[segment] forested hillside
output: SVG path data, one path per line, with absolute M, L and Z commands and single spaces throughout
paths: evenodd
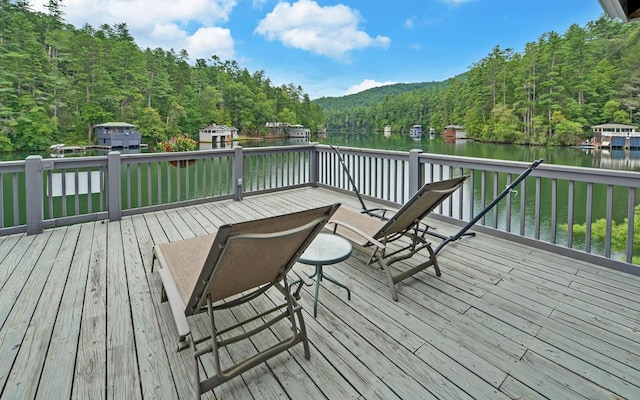
M 323 97 L 312 101 L 312 103 L 320 105 L 326 111 L 340 110 L 343 109 L 372 106 L 385 100 L 385 98 L 398 95 L 404 93 L 425 88 L 436 89 L 447 84 L 443 82 L 430 82 L 426 83 L 400 83 L 376 87 L 362 91 L 357 93 L 339 97 Z
M 224 61 L 215 57 L 190 63 L 187 52 L 170 49 L 139 49 L 125 24 L 93 26 L 86 25 L 79 30 L 65 23 L 62 1 L 49 1 L 49 13 L 37 13 L 29 9 L 28 1 L 0 0 L 0 151 L 47 149 L 52 144 L 60 142 L 78 144 L 94 142 L 93 125 L 109 121 L 124 121 L 138 125 L 143 133 L 143 142 L 152 144 L 173 135 L 183 133 L 196 138 L 198 129 L 213 123 L 236 126 L 244 135 L 264 133 L 266 121 L 279 121 L 303 124 L 314 131 L 322 125 L 322 109 L 312 104 L 302 88 L 293 84 L 275 87 L 263 71 L 249 72 L 234 61 Z
M 415 90 L 389 97 L 370 106 L 358 106 L 325 110 L 325 122 L 329 130 L 381 131 L 385 125 L 391 125 L 394 132 L 407 132 L 412 124 L 421 124 L 428 128 L 433 127 L 440 133 L 447 124 L 465 125 L 466 131 L 478 140 L 532 144 L 571 144 L 589 136 L 591 125 L 611 122 L 639 124 L 640 118 L 640 24 L 623 24 L 604 17 L 583 27 L 573 25 L 563 34 L 552 32 L 542 35 L 537 41 L 528 43 L 522 53 L 496 46 L 486 57 L 474 64 L 464 76 L 449 80 L 444 87 Z

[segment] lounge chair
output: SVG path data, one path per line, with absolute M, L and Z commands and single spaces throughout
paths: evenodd
M 394 215 L 381 219 L 363 212 L 359 212 L 340 206 L 327 225 L 334 233 L 343 236 L 358 246 L 374 249 L 369 260 L 369 264 L 377 261 L 385 273 L 393 300 L 398 300 L 395 284 L 433 265 L 437 276 L 441 275 L 436 256 L 429 242 L 424 238 L 429 229 L 421 224 L 422 220 L 462 185 L 467 176 L 463 176 L 455 178 L 426 184 L 415 193 Z M 411 257 L 425 248 L 430 258 L 426 262 L 395 275 L 391 272 L 390 265 L 394 263 Z M 400 247 L 390 250 L 389 245 L 401 238 L 408 238 L 408 242 L 400 242 Z
M 287 275 L 300 256 L 340 205 L 333 205 L 285 215 L 222 226 L 215 234 L 179 241 L 155 245 L 153 249 L 153 260 L 161 279 L 163 287 L 163 301 L 168 300 L 177 327 L 178 341 L 178 352 L 190 347 L 194 362 L 194 388 L 197 399 L 202 394 L 237 376 L 298 343 L 303 343 L 305 357 L 310 358 L 309 347 L 301 308 L 291 294 Z M 225 368 L 221 365 L 219 351 L 227 345 L 247 339 L 279 322 L 290 324 L 291 335 L 268 349 L 258 352 L 250 357 Z M 218 310 L 231 308 L 255 299 L 272 287 L 277 288 L 283 296 L 282 302 L 266 312 L 221 330 L 215 317 Z M 208 336 L 196 339 L 190 325 L 191 316 L 207 311 Z M 201 378 L 199 359 L 211 352 L 214 369 L 212 376 Z M 243 329 L 251 321 L 251 327 Z

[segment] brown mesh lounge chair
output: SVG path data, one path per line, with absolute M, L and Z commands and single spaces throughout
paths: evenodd
M 153 259 L 163 284 L 163 301 L 168 300 L 176 324 L 178 336 L 178 351 L 190 347 L 194 362 L 194 386 L 196 397 L 237 376 L 298 343 L 303 343 L 305 356 L 309 359 L 309 348 L 301 308 L 290 293 L 287 274 L 310 243 L 340 205 L 339 204 L 269 218 L 222 226 L 215 234 L 186 240 L 155 245 L 153 249 Z M 223 369 L 220 361 L 219 350 L 227 345 L 247 339 L 281 321 L 290 325 L 291 335 L 269 348 Z M 228 309 L 255 299 L 273 286 L 283 294 L 283 301 L 272 309 L 252 318 L 221 330 L 215 317 L 217 310 Z M 208 337 L 195 338 L 189 324 L 190 316 L 207 311 Z M 213 375 L 201 379 L 198 359 L 211 353 L 214 369 Z M 242 329 L 250 321 L 251 328 Z
M 385 273 L 393 300 L 397 301 L 397 294 L 395 288 L 395 284 L 433 265 L 437 276 L 441 275 L 435 254 L 430 243 L 424 238 L 428 230 L 421 226 L 420 222 L 463 184 L 466 176 L 457 178 L 426 184 L 399 210 L 393 216 L 382 219 L 343 207 L 339 208 L 333 216 L 327 227 L 332 229 L 334 233 L 341 235 L 359 246 L 373 248 L 369 264 L 376 260 Z M 425 262 L 394 276 L 389 266 L 394 263 L 411 257 L 422 249 L 426 249 L 430 258 Z M 399 247 L 389 251 L 388 245 L 401 238 L 409 238 L 401 243 Z

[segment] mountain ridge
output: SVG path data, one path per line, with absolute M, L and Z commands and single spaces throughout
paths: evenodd
M 375 87 L 360 92 L 342 96 L 331 96 L 318 98 L 311 101 L 311 102 L 321 106 L 326 111 L 342 110 L 347 108 L 370 107 L 375 104 L 383 102 L 388 97 L 396 96 L 404 93 L 426 89 L 431 90 L 440 89 L 446 87 L 451 80 L 460 78 L 465 76 L 466 72 L 442 81 L 417 82 L 411 83 L 399 83 Z

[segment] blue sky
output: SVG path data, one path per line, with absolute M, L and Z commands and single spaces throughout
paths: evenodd
M 113 24 L 125 22 L 140 48 L 186 49 L 192 62 L 199 58 L 206 59 L 215 53 L 222 59 L 232 59 L 251 72 L 263 70 L 275 85 L 291 83 L 302 86 L 312 99 L 325 96 L 340 96 L 383 84 L 440 81 L 464 72 L 498 46 L 520 52 L 527 42 L 535 41 L 545 32 L 554 31 L 563 34 L 571 24 L 583 25 L 600 17 L 603 12 L 597 0 L 394 0 L 290 0 L 286 1 L 258 0 L 62 0 L 66 21 L 79 28 L 86 23 L 98 28 L 103 23 Z M 32 0 L 33 9 L 40 10 L 47 0 Z

